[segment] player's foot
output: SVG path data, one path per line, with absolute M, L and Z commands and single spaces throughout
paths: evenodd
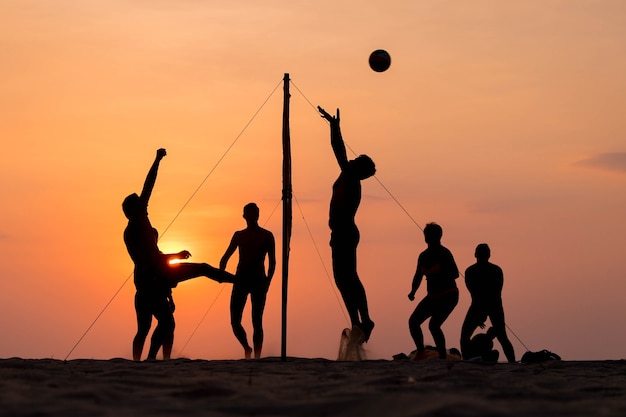
M 416 361 L 421 360 L 426 358 L 425 352 L 422 350 L 423 351 L 416 350 L 410 355 L 410 359 Z
M 208 264 L 205 264 L 208 271 L 205 275 L 210 279 L 217 281 L 219 283 L 225 283 L 223 282 L 231 283 L 235 283 L 235 275 L 232 274 L 226 271 L 215 268 Z
M 360 325 L 356 325 L 349 329 L 347 334 L 348 336 L 350 346 L 351 345 L 359 345 L 365 342 L 365 336 L 363 331 Z M 346 334 L 345 330 L 344 329 L 344 334 Z
M 253 350 L 249 346 L 244 348 L 245 359 L 251 359 Z
M 374 328 L 375 324 L 372 320 L 369 320 L 358 325 L 363 332 L 364 336 L 364 342 L 368 341 Z

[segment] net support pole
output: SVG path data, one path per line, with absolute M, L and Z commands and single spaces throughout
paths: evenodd
M 289 113 L 290 96 L 289 87 L 290 79 L 288 73 L 284 73 L 284 85 L 283 117 L 282 134 L 283 156 L 283 187 L 282 191 L 283 211 L 282 252 L 282 300 L 281 335 L 281 360 L 285 361 L 287 357 L 287 309 L 288 287 L 289 258 L 292 223 L 292 194 L 291 171 L 291 149 L 290 136 Z

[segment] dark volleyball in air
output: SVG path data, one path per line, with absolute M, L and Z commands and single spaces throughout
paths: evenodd
M 369 64 L 372 70 L 376 72 L 383 72 L 387 70 L 390 66 L 391 62 L 391 58 L 388 52 L 381 49 L 379 49 L 372 52 L 369 57 Z

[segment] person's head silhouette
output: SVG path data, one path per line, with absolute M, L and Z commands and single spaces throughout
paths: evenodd
M 244 206 L 243 213 L 243 217 L 249 225 L 252 224 L 257 224 L 259 217 L 260 210 L 259 210 L 258 206 L 254 203 L 249 203 Z
M 128 219 L 130 219 L 135 211 L 139 201 L 139 196 L 135 193 L 128 195 L 124 200 L 122 204 L 122 208 L 125 215 Z
M 478 244 L 475 250 L 475 256 L 478 262 L 479 261 L 488 261 L 490 257 L 490 250 L 489 246 L 485 243 Z
M 425 241 L 428 245 L 439 244 L 443 233 L 441 226 L 433 222 L 434 223 L 429 223 L 425 226 L 423 231 L 424 235 Z
M 376 173 L 376 169 L 375 164 L 369 156 L 365 155 L 361 155 L 354 159 L 350 161 L 351 166 L 355 169 L 360 180 L 363 180 L 372 176 Z

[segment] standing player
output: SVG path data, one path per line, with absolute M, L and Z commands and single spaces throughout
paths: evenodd
M 442 227 L 435 223 L 428 223 L 423 231 L 427 248 L 419 255 L 417 268 L 412 281 L 412 286 L 408 298 L 414 302 L 416 292 L 420 285 L 424 276 L 426 276 L 427 294 L 416 307 L 409 320 L 409 329 L 417 349 L 417 359 L 424 353 L 424 344 L 423 335 L 420 325 L 430 317 L 429 329 L 433 337 L 440 359 L 447 359 L 446 342 L 441 326 L 458 303 L 459 295 L 455 280 L 460 275 L 452 253 L 441 244 Z
M 263 344 L 264 335 L 262 322 L 267 293 L 276 268 L 275 241 L 272 233 L 258 225 L 259 209 L 255 203 L 248 203 L 243 210 L 243 216 L 247 225 L 245 229 L 235 232 L 228 247 L 220 261 L 220 269 L 224 270 L 230 258 L 237 248 L 239 251 L 239 260 L 236 273 L 237 280 L 233 286 L 230 303 L 231 325 L 236 338 L 244 348 L 245 358 L 249 359 L 252 353 L 242 321 L 243 311 L 249 294 L 251 299 L 254 355 L 255 359 L 260 358 Z M 265 270 L 265 260 L 267 256 L 268 261 L 267 274 Z

